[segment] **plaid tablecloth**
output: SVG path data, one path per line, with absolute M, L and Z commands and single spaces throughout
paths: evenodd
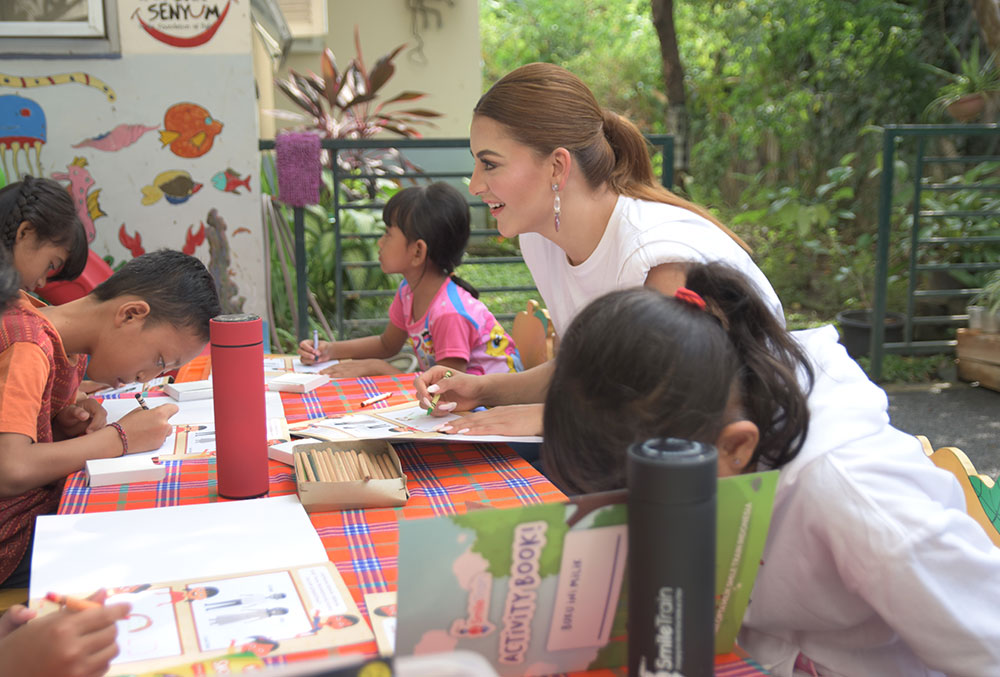
M 566 500 L 564 495 L 541 474 L 504 444 L 394 443 L 408 481 L 410 499 L 405 507 L 313 513 L 309 516 L 326 548 L 329 559 L 336 565 L 360 610 L 365 613 L 363 594 L 395 590 L 397 581 L 399 520 L 465 512 L 468 502 L 504 507 Z M 76 473 L 67 480 L 59 509 L 60 514 L 135 509 L 219 501 L 216 484 L 215 458 L 165 462 L 166 477 L 163 481 L 90 488 L 83 472 Z M 376 394 L 390 391 L 391 397 L 373 406 L 379 408 L 400 404 L 412 400 L 411 375 L 336 380 L 305 395 L 282 392 L 282 402 L 289 422 L 358 410 L 363 400 Z M 269 465 L 271 497 L 295 492 L 293 468 L 271 460 Z M 765 674 L 753 662 L 733 656 L 720 660 L 716 674 L 731 677 Z M 208 374 L 208 357 L 202 356 L 180 371 L 177 381 L 204 379 Z M 349 651 L 373 655 L 377 652 L 373 641 L 351 647 Z M 605 671 L 587 675 L 612 675 L 621 673 Z

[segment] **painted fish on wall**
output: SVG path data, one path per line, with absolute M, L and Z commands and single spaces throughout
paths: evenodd
M 179 170 L 170 170 L 158 174 L 150 184 L 142 188 L 143 197 L 141 201 L 143 205 L 151 205 L 164 198 L 171 204 L 180 204 L 186 202 L 191 196 L 202 188 L 203 184 L 195 182 L 187 171 Z
M 215 138 L 222 131 L 223 125 L 220 121 L 213 119 L 206 109 L 196 104 L 186 102 L 173 105 L 166 111 L 164 119 L 164 128 L 160 133 L 160 140 L 164 147 L 169 146 L 171 151 L 179 157 L 190 158 L 200 157 L 211 149 Z
M 217 189 L 224 192 L 231 192 L 239 196 L 238 188 L 242 186 L 249 192 L 250 190 L 249 182 L 251 177 L 249 175 L 242 177 L 236 171 L 231 168 L 227 168 L 226 170 L 218 172 L 211 177 L 211 183 Z
M 148 132 L 156 130 L 157 126 L 147 126 L 140 124 L 120 124 L 110 131 L 84 140 L 72 146 L 74 148 L 89 147 L 108 152 L 115 152 L 131 145 Z

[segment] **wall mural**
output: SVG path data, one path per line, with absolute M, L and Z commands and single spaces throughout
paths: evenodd
M 248 193 L 250 190 L 250 176 L 241 177 L 240 174 L 231 168 L 227 168 L 226 170 L 218 172 L 211 177 L 211 182 L 214 187 L 223 192 L 230 192 L 240 196 L 238 189 L 243 186 Z
M 86 159 L 78 156 L 67 167 L 67 172 L 55 172 L 51 174 L 51 178 L 61 181 L 68 181 L 70 185 L 68 189 L 74 201 L 78 215 L 86 230 L 88 242 L 93 242 L 96 235 L 95 219 L 106 215 L 101 209 L 98 202 L 101 189 L 90 190 L 95 185 L 95 181 L 86 168 L 88 163 Z
M 73 148 L 89 147 L 108 152 L 116 152 L 131 145 L 140 139 L 144 134 L 158 129 L 157 125 L 149 127 L 139 124 L 123 124 L 117 126 L 112 130 L 72 145 Z
M 44 110 L 36 101 L 18 94 L 0 96 L 0 151 L 5 175 L 17 177 L 25 173 L 43 175 L 41 160 L 42 147 L 47 141 L 47 124 Z M 0 73 L 0 86 L 15 88 L 29 88 L 68 84 L 80 84 L 98 89 L 112 102 L 116 99 L 115 91 L 102 80 L 84 72 L 36 76 L 22 76 Z M 21 171 L 19 158 L 22 150 L 27 168 L 25 172 Z M 31 151 L 34 151 L 34 167 L 31 162 Z M 12 162 L 8 166 L 8 152 Z
M 211 150 L 215 138 L 223 129 L 222 123 L 213 119 L 206 109 L 194 103 L 180 103 L 172 106 L 166 111 L 164 118 L 164 130 L 160 132 L 160 140 L 164 147 L 168 146 L 175 155 L 185 158 L 197 158 Z
M 124 54 L 122 59 L 93 62 L 93 72 L 71 72 L 73 61 L 55 62 L 0 59 L 0 164 L 9 182 L 28 174 L 50 177 L 63 183 L 71 194 L 92 249 L 115 268 L 128 259 L 165 246 L 201 257 L 216 277 L 224 312 L 262 312 L 265 287 L 260 281 L 263 267 L 259 200 L 253 199 L 252 175 L 259 163 L 251 60 L 243 54 Z M 184 4 L 198 10 L 174 23 L 177 35 L 209 39 L 227 14 L 231 21 L 241 18 L 242 3 L 219 2 L 216 10 L 211 1 Z M 155 11 L 163 21 L 176 3 L 166 0 L 151 3 L 144 0 L 126 0 L 125 17 Z M 225 73 L 226 83 L 206 75 L 211 73 Z M 167 33 L 167 24 L 145 23 Z M 64 72 L 38 76 L 48 68 Z M 190 73 L 203 73 L 206 77 L 190 78 Z M 8 72 L 23 67 L 25 74 Z M 53 87 L 76 84 L 82 87 Z
M 195 182 L 187 171 L 181 170 L 168 170 L 157 175 L 153 180 L 152 184 L 142 187 L 142 196 L 141 203 L 148 206 L 154 204 L 163 198 L 170 204 L 181 204 L 185 202 L 202 188 L 203 184 Z

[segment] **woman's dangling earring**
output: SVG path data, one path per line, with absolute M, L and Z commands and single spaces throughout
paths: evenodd
M 559 193 L 559 188 L 558 184 L 552 184 L 552 190 L 555 194 L 553 207 L 554 211 L 554 226 L 557 233 L 560 227 L 561 201 Z

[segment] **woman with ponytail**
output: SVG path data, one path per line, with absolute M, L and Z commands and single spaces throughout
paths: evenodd
M 476 163 L 469 190 L 487 204 L 503 237 L 519 236 L 520 248 L 550 315 L 557 335 L 563 335 L 576 313 L 590 301 L 610 291 L 643 284 L 668 295 L 684 284 L 686 265 L 698 262 L 722 261 L 742 271 L 753 282 L 778 320 L 783 321 L 781 304 L 765 276 L 753 262 L 744 243 L 704 209 L 670 192 L 655 179 L 645 139 L 633 123 L 600 106 L 586 85 L 569 71 L 553 64 L 534 63 L 516 69 L 497 82 L 475 105 L 469 144 Z M 443 370 L 432 370 L 415 381 L 418 396 L 426 400 L 427 393 L 442 393 L 437 411 L 467 410 L 479 405 L 492 406 L 543 402 L 553 366 L 545 364 L 520 374 L 491 376 L 485 379 L 450 379 L 443 384 Z M 470 434 L 541 434 L 541 405 L 537 404 L 474 413 L 441 429 L 468 429 Z
M 0 190 L 0 243 L 11 256 L 13 267 L 20 273 L 22 287 L 27 291 L 33 291 L 51 280 L 73 280 L 83 272 L 88 256 L 88 245 L 84 228 L 76 213 L 72 199 L 66 188 L 54 180 L 25 176 L 23 180 L 11 184 Z
M 520 357 L 513 341 L 479 298 L 474 287 L 453 273 L 461 260 L 470 235 L 470 220 L 468 204 L 460 192 L 446 183 L 406 188 L 390 198 L 383 210 L 385 232 L 378 242 L 380 267 L 387 274 L 401 273 L 404 277 L 389 309 L 390 321 L 382 335 L 335 342 L 303 340 L 298 347 L 303 363 L 330 360 L 348 360 L 324 369 L 322 373 L 338 378 L 400 373 L 399 369 L 384 360 L 396 355 L 408 337 L 422 370 L 437 364 L 450 371 L 477 374 L 515 372 L 521 369 Z
M 995 676 L 1000 660 L 1000 551 L 965 510 L 965 498 L 953 475 L 932 465 L 915 438 L 889 426 L 886 396 L 845 352 L 832 326 L 789 333 L 775 320 L 768 305 L 741 273 L 718 263 L 690 267 L 685 287 L 671 297 L 640 288 L 611 292 L 579 312 L 563 338 L 544 411 L 545 436 L 540 455 L 547 473 L 568 494 L 624 488 L 628 445 L 655 437 L 681 437 L 717 446 L 719 476 L 780 469 L 770 529 L 738 643 L 770 672 L 783 677 L 830 676 L 926 677 L 943 675 Z

